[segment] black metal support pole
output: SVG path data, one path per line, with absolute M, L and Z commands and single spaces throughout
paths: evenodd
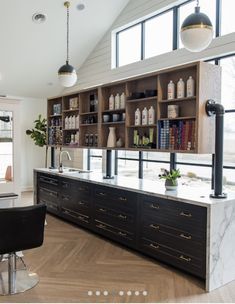
M 114 177 L 112 175 L 112 150 L 107 150 L 106 153 L 106 176 L 102 177 L 105 179 L 113 179 Z
M 139 179 L 143 179 L 143 152 L 141 151 L 139 151 L 139 171 L 138 169 L 139 173 L 138 175 Z
M 90 167 L 91 162 L 90 155 L 91 157 L 90 149 L 88 149 L 87 152 L 87 170 L 90 170 L 91 166 Z
M 211 189 L 214 190 L 214 186 L 215 174 L 215 154 L 212 154 L 212 173 L 211 182 L 212 180 L 211 185 Z
M 114 175 L 118 175 L 118 150 L 115 150 L 115 158 L 114 171 Z
M 170 172 L 172 170 L 176 170 L 176 168 L 177 154 L 175 153 L 170 153 Z
M 55 148 L 53 147 L 51 147 L 51 167 L 54 168 L 55 168 Z
M 214 162 L 215 160 L 214 173 L 214 193 L 210 195 L 212 196 L 210 197 L 217 198 L 226 198 L 227 196 L 226 194 L 222 192 L 223 190 L 223 144 L 224 122 L 224 108 L 221 104 L 217 103 L 213 100 L 208 100 L 206 104 L 206 112 L 208 116 L 211 116 L 215 115 L 216 117 L 215 142 L 215 156 Z

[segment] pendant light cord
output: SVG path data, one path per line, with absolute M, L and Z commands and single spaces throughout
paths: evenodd
M 68 1 L 63 4 L 66 6 L 67 10 L 67 58 L 66 62 L 68 65 L 69 61 L 69 8 L 70 4 Z
M 196 6 L 199 7 L 199 0 L 197 0 L 197 2 Z

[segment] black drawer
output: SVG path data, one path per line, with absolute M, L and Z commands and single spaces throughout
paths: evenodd
M 57 203 L 49 201 L 45 199 L 41 198 L 40 197 L 38 202 L 39 204 L 41 203 L 45 204 L 47 207 L 47 211 L 58 215 L 60 213 L 60 209 Z
M 68 179 L 61 179 L 60 183 L 61 187 L 61 193 L 67 194 L 71 194 L 72 193 L 72 189 L 73 185 L 72 181 Z
M 78 197 L 90 197 L 91 193 L 91 187 L 88 183 L 80 182 L 77 181 L 73 183 L 73 190 L 72 190 L 74 195 Z
M 132 247 L 135 243 L 135 235 L 133 232 L 127 231 L 128 230 L 118 228 L 108 224 L 106 222 L 95 219 L 95 230 L 99 233 L 114 240 L 127 244 L 128 246 L 132 245 Z
M 90 216 L 87 215 L 82 213 L 77 212 L 73 210 L 67 209 L 63 207 L 61 209 L 61 216 L 77 224 L 79 224 L 83 226 L 89 226 L 91 225 L 91 221 Z
M 100 186 L 95 188 L 95 195 L 94 193 L 95 198 L 95 202 L 99 202 L 107 206 L 112 206 L 112 208 L 118 208 L 118 210 L 129 210 L 130 212 L 135 214 L 137 207 L 137 194 L 129 191 L 120 190 L 114 189 L 107 187 L 102 187 Z
M 160 224 L 159 222 L 154 219 L 153 220 L 149 219 L 145 219 L 141 224 L 140 237 L 142 238 L 146 238 L 181 251 L 185 253 L 201 259 L 201 258 L 205 256 L 206 249 L 206 245 L 204 241 L 202 241 L 199 237 L 192 234 L 186 231 L 179 230 L 165 225 Z
M 40 187 L 42 187 L 54 190 L 58 190 L 59 184 L 59 178 L 55 177 L 51 177 L 50 175 L 44 174 L 39 174 L 38 183 Z
M 59 196 L 58 192 L 53 190 L 41 187 L 39 189 L 39 197 L 45 200 L 57 203 L 58 205 L 59 200 Z
M 73 203 L 73 207 L 75 211 L 80 212 L 87 214 L 90 214 L 91 212 L 91 207 L 90 200 L 86 198 L 74 198 Z
M 167 246 L 160 244 L 162 243 L 155 242 L 146 238 L 141 238 L 140 242 L 140 246 L 144 253 L 145 253 L 166 263 L 177 267 L 195 275 L 202 278 L 205 278 L 205 261 L 201 259 L 191 256 Z
M 206 223 L 206 216 L 207 212 L 206 208 L 185 203 L 158 198 L 148 197 L 142 197 L 141 210 L 142 220 L 149 217 L 156 219 L 159 223 L 165 225 L 191 233 L 197 236 L 201 239 L 205 239 Z

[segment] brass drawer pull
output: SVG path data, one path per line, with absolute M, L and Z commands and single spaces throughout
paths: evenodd
M 160 226 L 158 225 L 150 224 L 149 227 L 155 229 L 159 230 L 160 228 Z
M 127 216 L 120 214 L 119 213 L 118 218 L 124 219 L 127 219 Z
M 85 220 L 84 217 L 80 216 L 78 216 L 78 220 L 79 219 L 84 221 Z
M 184 257 L 184 255 L 180 255 L 180 259 L 183 260 L 187 262 L 191 262 L 191 258 Z
M 79 187 L 78 189 L 81 191 L 86 191 L 86 188 L 84 187 Z
M 180 216 L 182 216 L 190 218 L 192 217 L 192 214 L 190 213 L 186 214 L 188 213 L 184 213 L 183 210 L 180 214 Z
M 79 200 L 78 205 L 84 205 L 86 204 L 82 201 L 80 201 Z
M 185 239 L 190 240 L 192 239 L 192 236 L 191 235 L 187 236 L 182 233 L 181 232 L 180 237 Z
M 103 212 L 107 212 L 107 210 L 102 208 L 99 208 L 99 211 Z
M 122 201 L 127 201 L 127 198 L 125 197 L 119 197 L 119 200 Z
M 68 183 L 64 183 L 63 181 L 63 186 L 61 187 L 65 188 L 68 188 Z
M 100 192 L 99 191 L 99 195 L 102 196 L 106 196 L 106 193 Z
M 149 246 L 152 248 L 157 249 L 159 249 L 159 245 L 155 245 L 151 243 Z
M 121 236 L 127 236 L 127 233 L 124 233 L 120 231 L 117 233 Z
M 97 227 L 99 228 L 103 228 L 101 229 L 106 228 L 106 226 L 102 224 L 98 224 Z
M 62 199 L 68 201 L 69 201 L 69 198 L 65 196 L 63 196 Z
M 152 204 L 151 203 L 150 208 L 155 209 L 160 209 L 159 205 L 156 205 Z

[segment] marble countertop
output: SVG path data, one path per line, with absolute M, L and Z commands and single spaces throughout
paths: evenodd
M 69 172 L 59 173 L 58 170 L 53 169 L 41 168 L 36 168 L 35 171 L 49 174 L 73 179 L 102 185 L 136 192 L 140 193 L 174 200 L 192 204 L 207 207 L 224 202 L 230 202 L 235 201 L 235 192 L 229 192 L 226 199 L 214 199 L 210 198 L 211 189 L 209 187 L 195 187 L 184 185 L 179 185 L 177 191 L 166 191 L 163 180 L 152 181 L 144 179 L 132 178 L 133 177 L 116 176 L 112 179 L 104 179 L 102 174 L 93 172 L 89 173 L 85 173 Z

